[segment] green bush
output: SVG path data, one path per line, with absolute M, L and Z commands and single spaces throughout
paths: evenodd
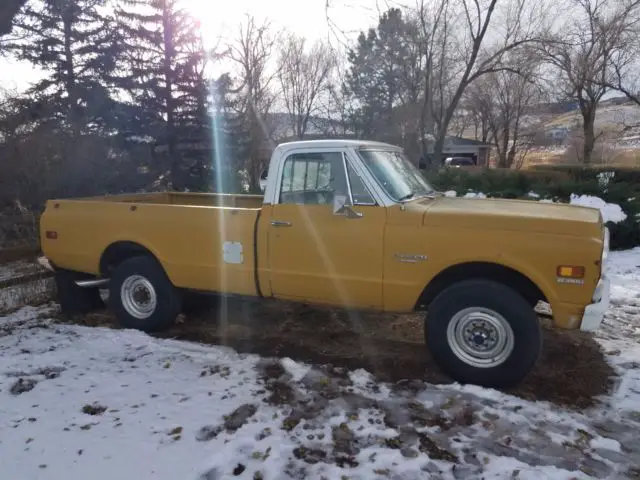
M 640 246 L 640 169 L 605 167 L 593 167 L 558 165 L 560 166 L 541 166 L 534 169 L 518 171 L 484 169 L 480 170 L 444 169 L 427 174 L 432 185 L 438 190 L 443 191 L 454 190 L 460 196 L 470 191 L 483 193 L 490 197 L 532 199 L 527 193 L 534 192 L 542 199 L 547 198 L 556 201 L 569 202 L 571 194 L 596 196 L 609 203 L 618 204 L 627 215 L 627 219 L 617 224 L 609 222 L 608 227 L 610 231 L 612 249 L 625 249 Z M 613 173 L 608 182 L 602 182 L 598 176 L 602 173 Z
M 527 172 L 545 173 L 554 175 L 557 174 L 565 174 L 575 180 L 597 179 L 599 174 L 612 172 L 615 174 L 614 178 L 616 182 L 626 182 L 634 184 L 640 184 L 640 169 L 629 167 L 620 167 L 601 165 L 594 166 L 572 165 L 536 165 Z

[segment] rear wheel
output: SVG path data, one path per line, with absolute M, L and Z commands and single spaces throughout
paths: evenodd
M 542 343 L 542 334 L 536 314 L 526 300 L 514 290 L 502 284 L 486 280 L 469 280 L 452 285 L 436 297 L 429 307 L 425 324 L 426 341 L 436 361 L 442 369 L 457 381 L 491 387 L 503 387 L 516 384 L 528 374 L 539 357 Z
M 150 332 L 160 331 L 169 327 L 175 320 L 181 308 L 181 297 L 179 292 L 171 283 L 161 265 L 153 258 L 146 256 L 140 256 L 127 259 L 117 267 L 111 276 L 109 298 L 110 304 L 118 319 L 123 326 Z

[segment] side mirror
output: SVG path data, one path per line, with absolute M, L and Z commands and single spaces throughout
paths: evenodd
M 354 210 L 347 196 L 341 195 L 335 195 L 333 202 L 333 215 L 339 215 L 344 216 L 351 219 L 361 218 L 363 214 Z

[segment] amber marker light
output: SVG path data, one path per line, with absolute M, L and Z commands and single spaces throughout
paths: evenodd
M 585 272 L 585 268 L 582 266 L 570 266 L 562 265 L 557 267 L 557 276 L 563 278 L 580 279 L 584 278 Z

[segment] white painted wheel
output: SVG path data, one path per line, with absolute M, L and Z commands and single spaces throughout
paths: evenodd
M 138 319 L 144 320 L 151 316 L 155 310 L 157 305 L 157 297 L 155 289 L 150 281 L 140 275 L 131 275 L 125 279 L 122 284 L 120 293 L 122 305 L 128 314 Z
M 447 330 L 447 340 L 452 351 L 462 361 L 474 367 L 484 368 L 495 367 L 505 362 L 513 351 L 515 343 L 514 333 L 510 325 L 502 315 L 490 309 L 481 307 L 470 307 L 459 311 L 449 322 Z

